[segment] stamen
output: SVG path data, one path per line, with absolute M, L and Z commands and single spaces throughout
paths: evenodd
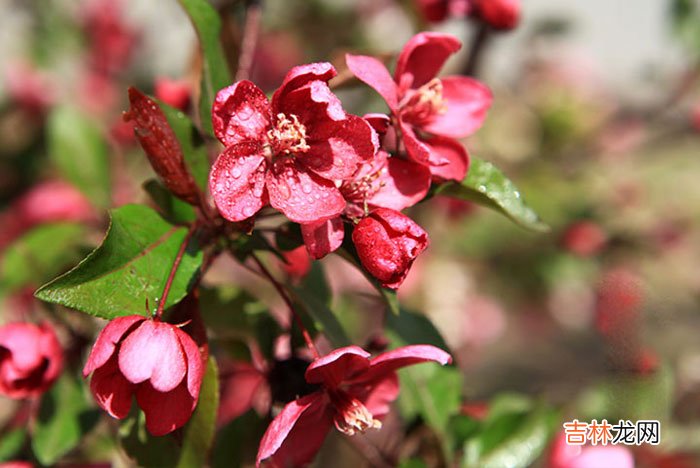
M 276 117 L 276 123 L 272 129 L 268 130 L 267 135 L 273 154 L 282 154 L 302 153 L 308 151 L 310 148 L 306 141 L 307 136 L 305 126 L 301 123 L 296 115 L 292 114 L 286 115 L 280 112 Z
M 335 426 L 339 431 L 351 436 L 357 433 L 362 433 L 369 429 L 378 429 L 382 427 L 381 421 L 375 419 L 366 407 L 360 401 L 345 394 L 344 394 L 340 401 L 336 400 L 336 415 L 334 419 Z
M 437 78 L 433 79 L 410 94 L 401 106 L 402 114 L 403 118 L 409 122 L 418 123 L 424 122 L 436 114 L 444 114 L 447 109 L 447 101 L 443 96 L 443 87 L 442 82 Z

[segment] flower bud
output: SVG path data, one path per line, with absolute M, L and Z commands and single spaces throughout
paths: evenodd
M 475 7 L 475 14 L 495 29 L 504 30 L 509 30 L 515 28 L 519 23 L 521 12 L 521 4 L 520 0 L 476 0 L 474 5 Z
M 161 178 L 168 189 L 175 195 L 191 204 L 198 204 L 198 191 L 195 181 L 185 165 L 183 153 L 180 145 L 165 116 L 157 103 L 138 90 L 133 87 L 129 89 L 130 110 L 124 114 L 124 120 L 135 120 L 135 133 L 149 160 L 154 170 Z
M 184 112 L 186 112 L 190 105 L 191 99 L 191 92 L 189 83 L 184 80 L 176 80 L 162 77 L 156 79 L 155 86 L 155 95 L 158 99 L 167 104 Z
M 82 373 L 86 377 L 92 373 L 90 388 L 98 404 L 114 418 L 123 419 L 129 414 L 133 395 L 145 415 L 147 430 L 154 436 L 165 435 L 184 425 L 190 418 L 197 403 L 204 372 L 203 356 L 194 340 L 177 326 L 140 316 L 135 315 L 114 319 L 100 332 Z
M 0 394 L 16 399 L 26 398 L 39 395 L 48 389 L 58 377 L 62 369 L 63 363 L 63 357 L 61 348 L 55 333 L 48 324 L 36 325 L 28 323 L 13 323 L 0 327 Z
M 417 224 L 413 220 L 397 211 L 384 208 L 378 208 L 360 221 L 355 227 L 352 238 L 361 262 L 365 269 L 381 282 L 383 286 L 394 289 L 398 288 L 405 278 L 415 258 L 429 245 L 428 234 Z

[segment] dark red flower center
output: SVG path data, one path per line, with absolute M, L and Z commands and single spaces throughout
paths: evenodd
M 407 122 L 417 125 L 427 122 L 436 114 L 444 114 L 447 109 L 447 101 L 443 96 L 443 86 L 441 81 L 437 77 L 433 79 L 416 90 L 409 91 L 400 106 L 400 112 L 403 119 Z
M 292 114 L 286 115 L 283 113 L 279 113 L 274 120 L 272 127 L 267 131 L 267 138 L 269 143 L 270 157 L 277 155 L 288 155 L 296 153 L 304 153 L 310 149 L 307 140 L 306 127 L 301 123 L 296 115 Z
M 357 433 L 362 433 L 369 429 L 378 429 L 382 427 L 381 421 L 377 420 L 362 402 L 340 389 L 329 390 L 327 390 L 332 403 L 336 411 L 334 418 L 334 423 L 337 429 L 343 433 L 351 436 Z

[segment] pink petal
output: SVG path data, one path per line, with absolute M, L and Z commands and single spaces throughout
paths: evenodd
M 240 221 L 251 217 L 267 203 L 267 194 L 265 188 L 265 175 L 268 165 L 267 161 L 262 155 L 262 147 L 256 144 L 245 143 L 228 147 L 225 151 L 221 153 L 212 168 L 209 180 L 210 191 L 217 207 L 222 216 L 231 221 Z
M 262 438 L 256 460 L 256 467 L 260 466 L 262 462 L 269 459 L 273 467 L 292 467 L 303 466 L 311 461 L 320 448 L 333 423 L 333 409 L 322 392 L 316 392 L 288 403 L 271 423 Z
M 441 79 L 443 90 L 443 97 L 446 101 L 446 112 L 442 114 L 436 114 L 430 122 L 422 127 L 425 131 L 435 134 L 448 137 L 459 138 L 465 137 L 475 132 L 484 122 L 486 114 L 492 103 L 493 97 L 490 89 L 480 82 L 470 77 L 458 76 L 453 76 Z
M 270 104 L 263 91 L 250 81 L 243 80 L 221 90 L 217 94 L 213 105 L 212 120 L 215 134 L 224 145 L 229 146 L 244 142 L 261 141 L 265 136 L 271 121 Z
M 436 362 L 442 365 L 448 364 L 452 362 L 451 356 L 446 352 L 438 348 L 431 345 L 411 345 L 398 348 L 381 354 L 370 360 L 370 365 L 369 369 L 352 380 L 351 384 L 357 384 L 361 382 L 371 382 L 377 379 L 382 379 L 400 368 L 425 362 Z
M 434 180 L 441 182 L 446 180 L 450 180 L 459 182 L 463 180 L 467 173 L 469 165 L 469 157 L 467 152 L 463 145 L 457 141 L 449 138 L 439 137 L 434 137 L 424 141 L 429 147 L 431 151 L 431 163 L 429 168 Z
M 278 90 L 274 94 L 272 100 L 273 104 L 273 108 L 279 108 L 276 102 L 286 94 L 307 84 L 313 81 L 318 81 L 327 82 L 337 74 L 335 69 L 329 62 L 321 62 L 297 66 L 291 69 L 287 74 Z
M 344 236 L 344 225 L 341 217 L 338 217 L 317 223 L 301 225 L 301 230 L 305 245 L 310 255 L 315 259 L 319 259 L 336 250 L 342 243 Z
M 351 72 L 359 79 L 371 87 L 381 95 L 387 103 L 390 109 L 394 112 L 398 107 L 397 86 L 384 64 L 375 58 L 366 56 L 346 54 L 346 63 Z
M 353 115 L 349 115 L 341 122 L 329 121 L 324 125 L 316 126 L 308 141 L 310 148 L 307 152 L 297 156 L 298 160 L 308 168 L 324 178 L 332 180 L 341 180 L 349 178 L 356 172 L 360 164 L 372 158 L 378 150 L 379 143 L 377 134 L 364 119 Z
M 394 371 L 376 382 L 372 382 L 372 385 L 362 384 L 356 386 L 352 386 L 348 389 L 348 393 L 360 400 L 374 417 L 379 419 L 389 413 L 391 404 L 398 397 L 400 389 L 398 377 Z
M 270 171 L 268 171 L 266 181 L 270 202 L 273 207 L 281 211 L 292 221 L 302 224 L 307 224 L 326 220 L 340 215 L 345 206 L 345 201 L 339 191 L 331 181 L 322 178 L 311 172 L 307 172 L 303 166 L 292 158 L 280 158 L 274 162 Z
M 11 323 L 0 328 L 0 348 L 4 348 L 9 351 L 12 357 L 12 362 L 17 371 L 21 373 L 30 372 L 41 365 L 44 359 L 39 344 L 40 344 L 41 330 L 35 325 L 27 323 Z
M 42 377 L 42 381 L 47 383 L 55 381 L 58 377 L 63 368 L 63 352 L 60 344 L 52 328 L 46 323 L 40 325 L 41 332 L 39 347 L 42 354 L 48 362 L 48 365 Z
M 90 383 L 90 389 L 97 403 L 114 418 L 123 419 L 129 414 L 131 406 L 132 398 L 135 386 L 125 378 L 119 370 L 117 357 L 114 356 L 96 370 L 92 376 Z
M 571 461 L 566 468 L 592 468 L 605 467 L 628 468 L 634 468 L 635 464 L 631 450 L 627 447 L 609 446 L 583 447 L 581 454 Z
M 341 102 L 324 81 L 312 81 L 304 86 L 296 89 L 291 90 L 273 102 L 273 111 L 276 116 L 281 113 L 287 116 L 295 115 L 305 127 L 309 138 L 313 138 L 316 126 L 325 124 L 329 121 L 339 121 L 345 119 L 346 115 Z
M 152 387 L 148 381 L 139 385 L 136 394 L 137 403 L 144 413 L 146 418 L 146 428 L 151 435 L 160 436 L 167 434 L 184 425 L 190 418 L 197 402 L 190 394 L 184 381 L 179 385 L 168 392 L 161 392 Z
M 118 353 L 119 367 L 126 379 L 133 383 L 139 383 L 149 380 L 155 389 L 164 392 L 170 391 L 179 385 L 183 380 L 187 371 L 185 357 L 173 325 L 161 322 L 146 320 L 128 336 L 123 342 Z
M 83 371 L 83 376 L 86 377 L 96 369 L 104 365 L 114 353 L 116 345 L 130 329 L 135 328 L 135 324 L 146 320 L 144 316 L 132 315 L 133 316 L 120 317 L 110 321 L 100 333 L 97 338 L 93 346 Z
M 430 153 L 429 147 L 417 137 L 413 129 L 410 125 L 400 122 L 400 128 L 403 135 L 402 140 L 404 144 L 408 158 L 420 164 L 429 165 Z
M 394 157 L 389 157 L 385 166 L 381 171 L 379 176 L 374 183 L 380 189 L 366 202 L 371 206 L 389 208 L 399 211 L 414 205 L 424 199 L 430 187 L 431 179 L 430 169 L 424 165 Z
M 366 120 L 373 129 L 377 132 L 380 137 L 383 137 L 387 132 L 391 124 L 391 120 L 389 116 L 385 114 L 377 113 L 368 113 L 370 114 L 365 114 L 362 118 Z
M 269 398 L 269 388 L 265 383 L 265 375 L 248 363 L 242 362 L 237 362 L 228 368 L 228 375 L 222 376 L 221 383 L 221 393 L 217 419 L 218 426 L 222 426 L 226 424 L 254 407 L 255 403 L 263 393 L 267 393 L 267 398 Z
M 179 328 L 173 327 L 175 332 L 181 345 L 185 355 L 187 366 L 187 388 L 191 396 L 197 401 L 199 393 L 206 369 L 204 359 L 197 344 L 190 336 Z
M 331 388 L 337 387 L 343 381 L 353 376 L 366 370 L 370 364 L 369 358 L 370 354 L 357 346 L 350 346 L 337 349 L 311 363 L 307 369 L 305 375 L 307 382 L 314 384 L 318 384 L 323 383 L 326 387 Z
M 405 80 L 403 75 L 408 75 L 413 78 L 406 84 L 412 88 L 418 88 L 436 76 L 449 56 L 461 49 L 461 42 L 455 37 L 448 34 L 433 32 L 422 32 L 414 36 L 407 42 L 398 58 L 395 74 L 395 80 L 403 85 Z

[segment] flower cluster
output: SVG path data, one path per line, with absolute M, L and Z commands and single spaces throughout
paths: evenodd
M 269 101 L 257 86 L 244 79 L 218 92 L 213 108 L 213 125 L 217 136 L 225 148 L 216 161 L 210 175 L 210 189 L 219 212 L 229 221 L 241 221 L 252 217 L 267 205 L 279 210 L 290 220 L 300 224 L 304 242 L 311 257 L 318 259 L 339 248 L 349 228 L 361 264 L 385 287 L 398 289 L 416 257 L 429 245 L 428 234 L 401 211 L 423 200 L 433 183 L 463 180 L 468 169 L 468 153 L 457 139 L 470 135 L 481 126 L 491 102 L 491 93 L 483 84 L 471 78 L 459 76 L 438 78 L 437 74 L 447 58 L 462 46 L 452 35 L 422 32 L 411 39 L 400 54 L 393 79 L 382 63 L 373 57 L 348 55 L 347 64 L 352 74 L 376 90 L 386 101 L 391 115 L 369 114 L 362 118 L 346 113 L 327 83 L 337 73 L 329 63 L 310 64 L 293 68 Z

